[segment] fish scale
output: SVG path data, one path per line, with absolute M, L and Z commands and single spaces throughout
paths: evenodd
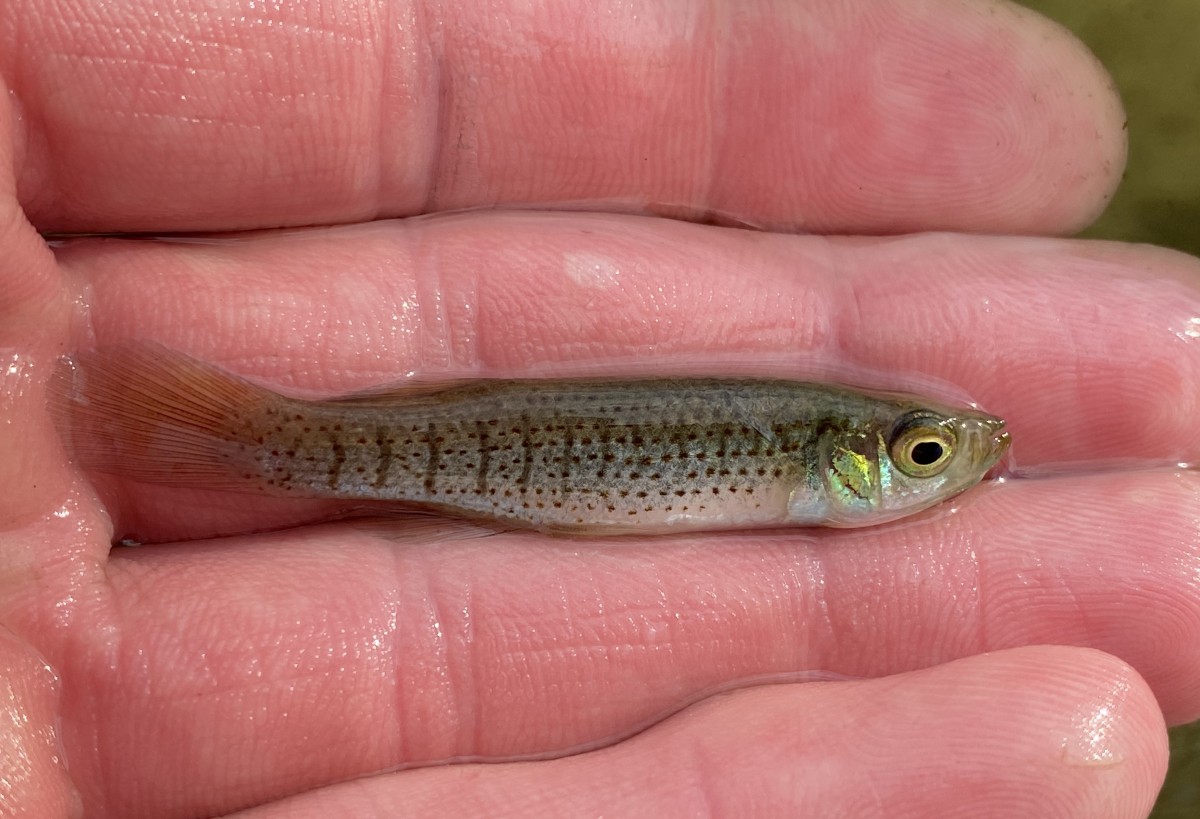
M 458 508 L 481 515 L 518 520 L 544 529 L 663 525 L 678 517 L 751 525 L 779 519 L 780 487 L 814 483 L 808 469 L 819 433 L 839 427 L 839 418 L 868 411 L 871 402 L 824 386 L 770 381 L 716 381 L 643 380 L 621 383 L 494 382 L 486 387 L 448 388 L 434 400 L 403 409 L 290 402 L 276 411 L 289 420 L 262 445 L 244 449 L 271 486 L 285 493 L 405 501 Z

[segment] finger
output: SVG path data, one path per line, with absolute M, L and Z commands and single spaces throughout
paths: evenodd
M 44 412 L 45 400 L 41 385 L 55 357 L 63 352 L 70 306 L 53 258 L 20 209 L 15 198 L 15 159 L 11 141 L 7 138 L 14 128 L 9 107 L 0 102 L 0 247 L 4 256 L 0 269 L 0 453 L 0 498 L 0 535 L 37 516 L 64 494 L 71 478 L 62 467 L 61 448 Z M 9 97 L 0 79 L 0 99 Z
M 171 13 L 148 15 L 138 3 L 107 4 L 102 15 L 81 4 L 8 5 L 0 25 L 40 47 L 0 49 L 0 72 L 9 79 L 22 110 L 20 199 L 41 229 L 84 231 L 196 230 L 339 222 L 501 203 L 590 203 L 595 209 L 635 209 L 814 231 L 897 232 L 928 228 L 1037 233 L 1074 230 L 1096 215 L 1120 179 L 1124 156 L 1123 117 L 1108 78 L 1067 31 L 1014 5 L 950 0 L 786 0 L 660 5 L 653 13 L 623 4 L 434 4 L 379 0 L 275 4 L 247 13 L 242 3 L 181 1 Z
M 335 814 L 362 816 L 559 816 L 586 813 L 600 803 L 613 815 L 904 817 L 1033 815 L 1092 819 L 1148 816 L 1167 768 L 1166 736 L 1152 695 L 1132 670 L 1112 658 L 1076 649 L 1037 647 L 967 659 L 929 670 L 883 680 L 758 688 L 709 701 L 615 748 L 551 762 L 431 768 L 336 786 L 237 815 L 246 819 L 304 819 Z
M 24 638 L 40 628 L 41 634 L 71 621 L 79 606 L 88 604 L 97 583 L 104 583 L 100 566 L 112 528 L 90 489 L 66 463 L 58 437 L 46 413 L 45 384 L 57 357 L 66 351 L 73 305 L 51 252 L 18 207 L 13 174 L 18 165 L 10 136 L 16 131 L 10 93 L 0 86 L 0 189 L 0 381 L 0 622 Z M 27 701 L 34 716 L 25 727 L 32 733 L 43 731 L 44 704 L 54 699 L 21 690 L 43 678 L 25 675 L 29 663 L 14 660 L 11 667 L 15 709 Z M 47 785 L 33 781 L 16 783 L 20 789 L 57 788 L 52 774 Z M 45 758 L 30 752 L 40 776 L 46 774 Z M 23 814 L 54 816 L 53 806 L 65 801 L 46 801 L 49 812 Z M 84 534 L 102 533 L 89 542 Z M 14 743 L 25 741 L 14 734 Z
M 75 301 L 86 305 L 80 345 L 144 337 L 292 391 L 338 393 L 396 381 L 408 374 L 491 377 L 609 372 L 725 372 L 850 381 L 865 386 L 925 393 L 948 382 L 1008 421 L 1021 468 L 1068 463 L 1172 463 L 1200 459 L 1197 398 L 1200 394 L 1200 280 L 1196 260 L 1169 252 L 1096 243 L 944 236 L 849 242 L 821 238 L 769 236 L 634 218 L 525 214 L 457 217 L 277 236 L 224 244 L 78 242 L 59 251 L 74 283 Z M 198 515 L 191 494 L 117 488 L 110 505 L 122 528 L 151 538 L 197 536 L 309 519 L 326 508 L 207 496 Z
M 928 516 L 898 528 L 833 533 L 662 539 L 612 544 L 500 536 L 423 548 L 374 539 L 339 526 L 265 536 L 113 552 L 111 593 L 66 634 L 48 635 L 64 674 L 67 748 L 90 748 L 72 772 L 97 815 L 129 815 L 136 806 L 163 817 L 228 810 L 397 766 L 468 757 L 492 759 L 561 752 L 620 737 L 733 680 L 808 670 L 871 678 L 1003 648 L 1047 642 L 1091 647 L 1120 656 L 1146 678 L 1171 723 L 1200 716 L 1200 601 L 1193 590 L 1200 560 L 1196 476 L 1147 473 L 1012 482 L 984 487 L 948 514 Z M 95 761 L 122 759 L 119 771 Z
M 53 672 L 36 653 L 6 630 L 0 630 L 0 713 L 0 807 L 0 811 L 12 816 L 60 817 L 83 815 L 80 799 L 69 778 L 57 728 L 58 681 Z

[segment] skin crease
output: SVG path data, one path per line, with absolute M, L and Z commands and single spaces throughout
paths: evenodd
M 1121 175 L 1121 110 L 1101 69 L 1062 31 L 1014 6 L 959 0 L 666 3 L 638 14 L 618 3 L 592 15 L 577 4 L 199 4 L 175 3 L 9 3 L 0 12 L 0 249 L 0 614 L 3 623 L 0 812 L 33 817 L 371 816 L 418 815 L 932 815 L 1147 816 L 1166 767 L 1165 725 L 1200 717 L 1200 481 L 1172 463 L 1197 460 L 1197 261 L 1157 249 L 1000 234 L 1070 232 L 1097 214 Z M 475 376 L 727 368 L 785 375 L 840 373 L 870 387 L 911 380 L 963 391 L 1010 424 L 1017 477 L 979 487 L 948 508 L 879 529 L 635 540 L 613 546 L 510 535 L 472 539 L 434 529 L 409 538 L 340 523 L 253 534 L 320 518 L 320 506 L 148 488 L 79 474 L 64 456 L 45 409 L 44 382 L 63 351 L 132 338 L 152 340 L 295 394 L 347 392 L 418 375 Z M 47 246 L 36 231 L 229 231 L 353 222 L 472 206 L 561 203 L 569 212 L 481 212 L 196 242 L 88 238 Z M 819 671 L 846 679 L 755 687 L 679 708 L 739 678 Z M 554 755 L 620 738 L 659 719 L 655 728 L 606 748 L 547 761 L 437 764 L 448 759 Z M 162 547 L 109 549 L 114 523 L 180 539 Z M 766 234 L 684 224 L 662 213 L 777 228 Z M 892 239 L 823 236 L 931 231 Z

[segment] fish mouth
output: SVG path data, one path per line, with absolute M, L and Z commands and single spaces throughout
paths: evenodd
M 993 436 L 989 454 L 989 458 L 993 463 L 998 462 L 1007 451 L 1011 443 L 1011 435 L 1006 431 L 1002 431 Z
M 1011 435 L 1004 429 L 1005 421 L 998 419 L 990 419 L 984 422 L 984 434 L 979 441 L 982 445 L 980 453 L 981 460 L 989 469 L 998 463 L 1008 450 L 1011 443 Z

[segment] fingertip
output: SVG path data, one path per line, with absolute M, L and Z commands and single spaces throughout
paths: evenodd
M 1160 780 L 1166 765 L 1166 724 L 1154 693 L 1136 669 L 1116 656 L 1089 647 L 1042 645 L 986 653 L 950 665 L 978 669 L 972 676 L 977 696 L 993 698 L 1007 708 L 1010 717 L 1028 720 L 1044 738 L 1041 751 L 1050 753 L 1062 767 L 1108 769 L 1128 764 Z M 1037 742 L 1028 745 L 1037 754 Z
M 1044 181 L 1040 190 L 1042 202 L 1031 210 L 1031 219 L 1055 226 L 1058 232 L 1069 234 L 1082 230 L 1096 220 L 1106 208 L 1122 181 L 1128 154 L 1128 129 L 1124 105 L 1113 77 L 1084 41 L 1066 26 L 1032 9 L 1013 3 L 1004 6 L 1028 24 L 1028 41 L 1040 43 L 1030 61 L 1028 83 L 1032 107 L 1038 112 L 1030 120 L 1056 124 L 1061 134 L 1071 134 L 1070 139 L 1058 140 L 1049 132 L 1047 148 L 1040 156 L 1042 166 L 1032 175 Z M 1027 232 L 1037 234 L 1048 232 L 1032 221 Z
M 1025 651 L 1030 665 L 1050 673 L 1057 671 L 1063 684 L 1061 704 L 1050 697 L 1045 700 L 1047 720 L 1061 720 L 1061 765 L 1069 767 L 1095 768 L 1103 772 L 1129 766 L 1125 774 L 1159 786 L 1166 774 L 1168 749 L 1165 719 L 1153 691 L 1137 671 L 1121 659 L 1090 648 L 1034 647 Z
M 1047 235 L 1074 231 L 1090 222 L 1103 208 L 1121 178 L 1126 150 L 1122 108 L 1111 79 L 1088 49 L 1064 27 L 1012 3 L 951 0 L 876 0 L 866 3 L 807 3 L 797 7 L 790 28 L 785 15 L 758 30 L 754 48 L 742 48 L 738 72 L 729 72 L 729 89 L 721 105 L 733 121 L 753 123 L 758 110 L 771 110 L 772 123 L 758 125 L 754 150 L 744 150 L 752 136 L 730 129 L 730 149 L 722 152 L 709 197 L 714 206 L 757 215 L 768 224 L 825 233 L 901 233 L 932 230 Z M 761 133 L 803 135 L 771 143 Z M 763 180 L 750 191 L 740 181 L 748 179 Z
M 875 680 L 770 687 L 739 692 L 706 703 L 642 739 L 647 743 L 686 738 L 692 767 L 712 771 L 733 765 L 743 770 L 714 785 L 705 800 L 739 805 L 743 799 L 780 811 L 779 815 L 821 809 L 840 816 L 876 815 L 924 817 L 952 812 L 972 816 L 1052 815 L 1058 817 L 1144 817 L 1149 813 L 1166 774 L 1168 748 L 1165 722 L 1154 695 L 1137 671 L 1120 659 L 1093 649 L 1057 646 L 1032 646 L 974 656 L 920 671 Z
M 1041 673 L 1048 682 L 1041 697 L 1031 701 L 1030 725 L 1046 725 L 1044 751 L 1049 775 L 1071 786 L 1063 791 L 1079 816 L 1117 816 L 1140 817 L 1149 815 L 1167 773 L 1169 747 L 1164 716 L 1149 685 L 1134 668 L 1118 658 L 1091 648 L 1044 646 L 1010 651 L 1013 677 L 1036 680 Z

